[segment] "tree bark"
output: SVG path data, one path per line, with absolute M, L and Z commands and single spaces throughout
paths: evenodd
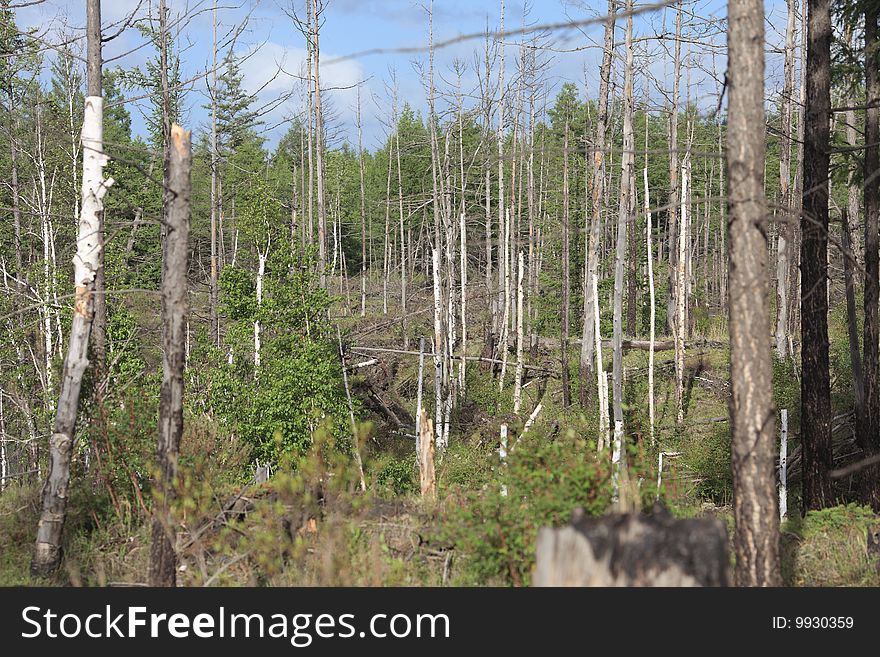
M 762 0 L 731 0 L 728 11 L 729 21 L 728 44 L 729 51 L 728 80 L 729 94 L 727 152 L 729 254 L 730 364 L 731 395 L 730 400 L 732 462 L 734 479 L 735 552 L 736 556 L 735 581 L 738 586 L 780 586 L 778 511 L 776 507 L 775 454 L 776 439 L 769 332 L 767 273 L 768 262 L 767 207 L 764 191 L 765 132 L 754 127 L 764 125 L 764 16 Z
M 209 334 L 213 345 L 220 347 L 219 326 L 219 321 L 217 309 L 218 297 L 218 269 L 217 246 L 218 180 L 218 152 L 217 107 L 218 103 L 217 89 L 217 0 L 215 0 L 213 8 L 213 59 L 211 97 L 211 162 L 210 255 L 209 308 L 209 316 L 211 325 Z
M 523 302 L 524 292 L 523 288 L 524 268 L 524 254 L 520 252 L 518 258 L 517 295 L 516 340 L 517 338 L 516 346 L 517 360 L 516 364 L 514 388 L 514 413 L 519 414 L 522 401 L 522 380 L 524 368 L 523 355 L 523 344 L 524 340 L 523 327 Z
M 646 128 L 646 152 L 645 167 L 643 171 L 644 185 L 644 211 L 646 219 L 646 246 L 650 309 L 649 340 L 648 392 L 650 437 L 652 445 L 656 444 L 655 431 L 654 374 L 654 356 L 655 346 L 656 312 L 655 287 L 653 269 L 652 224 L 652 215 L 650 204 L 647 151 L 647 126 Z
M 864 381 L 865 403 L 863 448 L 868 457 L 880 452 L 880 343 L 880 318 L 877 313 L 880 302 L 880 222 L 880 51 L 880 39 L 878 35 L 880 16 L 880 8 L 876 2 L 865 4 L 865 79 L 867 108 L 865 122 L 865 142 L 866 146 L 864 163 L 865 249 L 864 332 Z M 880 466 L 875 465 L 862 472 L 862 497 L 864 502 L 870 504 L 875 511 L 880 511 Z
M 362 136 L 361 103 L 360 90 L 360 85 L 357 86 L 357 115 L 358 137 L 359 189 L 361 234 L 361 285 L 360 316 L 365 318 L 366 312 L 366 288 L 367 266 L 367 253 L 366 249 L 367 237 L 365 193 L 364 164 L 364 154 Z
M 677 232 L 677 255 L 675 259 L 675 306 L 676 315 L 673 322 L 675 349 L 676 396 L 677 412 L 677 424 L 682 425 L 684 418 L 684 381 L 685 359 L 685 341 L 687 333 L 687 296 L 686 291 L 689 214 L 689 207 L 688 199 L 690 192 L 690 154 L 686 154 L 682 166 L 680 212 L 679 224 Z
M 321 287 L 326 289 L 327 285 L 326 275 L 327 253 L 327 222 L 325 202 L 325 188 L 323 158 L 324 139 L 323 130 L 322 104 L 320 82 L 320 60 L 319 37 L 320 18 L 323 0 L 313 0 L 313 57 L 315 89 L 314 94 L 316 170 L 317 184 L 317 199 L 319 255 L 318 267 Z
M 151 586 L 174 586 L 176 581 L 177 555 L 174 543 L 176 538 L 170 511 L 178 468 L 178 454 L 183 431 L 183 409 L 186 327 L 188 312 L 188 298 L 187 281 L 190 221 L 191 171 L 191 134 L 174 123 L 171 128 L 171 137 L 166 164 L 165 215 L 166 233 L 163 245 L 163 266 L 161 292 L 162 304 L 163 377 L 160 392 L 159 431 L 157 452 L 160 480 L 158 484 L 159 495 L 155 502 L 150 559 L 149 581 Z
M 794 92 L 794 38 L 796 11 L 796 0 L 787 0 L 788 7 L 784 53 L 784 79 L 782 97 L 782 140 L 780 148 L 780 187 L 783 221 L 778 223 L 776 283 L 777 309 L 777 317 L 775 334 L 777 355 L 781 359 L 786 358 L 788 351 L 788 302 L 789 250 L 791 195 L 790 184 L 792 145 L 792 96 Z
M 670 332 L 674 332 L 677 314 L 676 305 L 678 301 L 675 297 L 678 253 L 677 252 L 678 236 L 679 192 L 678 186 L 679 166 L 678 143 L 678 116 L 679 88 L 681 72 L 682 1 L 682 0 L 677 3 L 676 29 L 673 69 L 673 85 L 668 130 L 669 160 L 669 201 L 668 220 L 669 258 L 669 278 L 667 308 L 667 325 Z
M 831 482 L 829 474 L 832 463 L 828 328 L 827 248 L 829 184 L 829 135 L 831 71 L 830 49 L 832 34 L 829 0 L 807 0 L 808 24 L 806 67 L 806 95 L 804 147 L 803 204 L 801 219 L 801 357 L 802 365 L 801 394 L 801 417 L 803 457 L 803 512 L 833 505 Z
M 583 409 L 589 405 L 589 393 L 592 377 L 595 335 L 599 322 L 593 315 L 598 313 L 594 297 L 597 289 L 598 266 L 601 226 L 602 191 L 605 172 L 605 159 L 604 154 L 609 115 L 608 106 L 609 84 L 614 46 L 614 34 L 616 15 L 617 0 L 609 0 L 605 28 L 602 64 L 600 70 L 600 77 L 596 131 L 593 146 L 593 165 L 591 186 L 591 215 L 587 229 L 589 234 L 585 267 L 585 292 L 579 374 L 579 400 Z
M 103 151 L 103 99 L 99 96 L 87 96 L 85 102 L 82 136 L 83 152 L 83 172 L 82 197 L 76 253 L 74 260 L 75 304 L 67 356 L 62 376 L 60 393 L 49 448 L 49 473 L 42 491 L 42 508 L 31 567 L 33 574 L 46 575 L 58 568 L 62 554 L 61 541 L 66 512 L 71 456 L 83 375 L 88 366 L 88 344 L 94 316 L 95 275 L 100 266 L 102 200 L 113 179 L 103 180 L 102 171 L 108 160 Z M 99 0 L 89 0 L 87 7 L 87 37 L 90 75 L 100 74 L 101 40 Z
M 622 308 L 627 238 L 627 228 L 631 206 L 631 182 L 633 178 L 634 155 L 633 112 L 633 67 L 634 59 L 632 43 L 632 15 L 627 17 L 626 38 L 626 56 L 624 78 L 623 107 L 623 151 L 621 157 L 620 191 L 615 264 L 613 315 L 613 415 L 615 431 L 615 441 L 623 439 L 623 352 L 622 348 L 623 330 Z M 632 0 L 627 1 L 627 11 L 631 10 L 633 5 Z M 621 470 L 625 465 L 625 457 L 621 454 Z
M 849 214 L 845 209 L 841 214 L 842 232 L 842 246 L 845 252 L 843 257 L 848 336 L 853 381 L 854 403 L 855 414 L 854 419 L 857 442 L 864 438 L 864 392 L 862 366 L 859 342 L 855 292 L 854 269 L 852 260 L 849 254 L 853 252 Z
M 563 195 L 562 240 L 562 261 L 561 265 L 562 281 L 561 334 L 561 374 L 563 398 L 563 408 L 568 408 L 571 404 L 571 392 L 568 357 L 568 350 L 570 323 L 570 229 L 569 172 L 569 136 L 570 128 L 566 119 L 563 150 Z

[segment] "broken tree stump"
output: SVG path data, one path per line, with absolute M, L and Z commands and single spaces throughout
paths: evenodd
M 576 518 L 571 525 L 560 528 L 542 528 L 537 536 L 536 567 L 532 583 L 536 586 L 664 586 L 677 587 L 729 585 L 728 536 L 722 520 L 705 518 L 677 519 L 660 507 L 652 515 L 618 514 L 595 518 Z
M 420 411 L 420 429 L 418 461 L 420 476 L 420 486 L 422 498 L 432 500 L 436 498 L 436 483 L 434 459 L 434 434 L 432 421 L 427 415 L 423 407 Z

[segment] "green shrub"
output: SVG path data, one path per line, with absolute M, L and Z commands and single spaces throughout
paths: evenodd
M 867 531 L 878 524 L 880 520 L 869 508 L 852 503 L 814 511 L 809 511 L 803 519 L 798 516 L 792 517 L 784 526 L 782 546 L 782 562 L 783 578 L 787 584 L 799 586 L 880 586 L 880 572 L 876 558 L 867 553 Z
M 731 446 L 728 424 L 720 423 L 711 432 L 685 436 L 685 462 L 698 476 L 696 491 L 700 498 L 721 505 L 729 503 L 733 494 L 733 477 L 731 465 Z
M 441 532 L 463 556 L 458 577 L 460 584 L 498 584 L 527 585 L 530 581 L 537 531 L 541 526 L 557 526 L 568 522 L 575 508 L 581 508 L 589 515 L 598 515 L 606 510 L 610 502 L 609 467 L 598 459 L 585 441 L 569 432 L 553 441 L 548 441 L 546 436 L 529 433 L 512 448 L 506 464 L 496 463 L 496 477 L 488 480 L 482 491 L 454 493 Z
M 415 461 L 414 457 L 410 457 L 401 459 L 391 460 L 381 468 L 376 476 L 376 481 L 379 487 L 396 495 L 406 495 L 414 493 L 418 491 L 418 487 L 415 480 Z

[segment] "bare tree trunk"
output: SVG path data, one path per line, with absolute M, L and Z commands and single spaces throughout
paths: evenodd
M 679 88 L 681 72 L 681 53 L 683 0 L 677 2 L 676 29 L 673 69 L 673 85 L 668 129 L 669 157 L 669 179 L 670 183 L 669 194 L 668 226 L 669 242 L 669 278 L 667 308 L 667 323 L 670 333 L 675 331 L 675 319 L 678 315 L 676 307 L 678 300 L 675 295 L 677 288 L 676 275 L 677 277 L 678 239 L 679 193 L 678 118 Z
M 834 504 L 829 473 L 832 464 L 830 383 L 829 374 L 827 271 L 827 249 L 829 182 L 829 135 L 831 72 L 830 49 L 832 34 L 829 0 L 807 0 L 808 20 L 804 154 L 803 207 L 801 219 L 801 269 L 802 281 L 801 304 L 801 399 L 803 511 L 825 507 Z
M 734 501 L 736 566 L 735 577 L 738 586 L 781 586 L 779 554 L 779 521 L 775 492 L 775 410 L 773 402 L 771 353 L 767 337 L 769 333 L 767 273 L 768 266 L 767 207 L 764 191 L 765 142 L 763 129 L 754 129 L 764 125 L 764 7 L 761 0 L 732 0 L 729 4 L 729 53 L 728 78 L 729 92 L 727 158 L 729 235 L 730 366 L 731 395 L 730 404 Z
M 398 124 L 398 129 L 395 133 L 395 139 L 397 163 L 398 201 L 400 232 L 400 246 L 401 260 L 400 264 L 401 278 L 401 328 L 403 336 L 403 348 L 408 349 L 409 345 L 409 341 L 407 311 L 407 275 L 406 271 L 407 263 L 407 242 L 405 233 L 401 159 L 400 144 L 400 133 Z
M 467 236 L 466 215 L 463 210 L 460 216 L 460 289 L 461 303 L 460 307 L 461 327 L 461 353 L 462 357 L 460 362 L 459 385 L 461 395 L 465 393 L 466 379 L 467 335 L 467 295 L 468 273 L 467 244 Z M 464 207 L 464 200 L 462 204 Z
M 320 284 L 325 290 L 327 286 L 326 274 L 327 222 L 325 202 L 325 188 L 323 158 L 324 141 L 321 92 L 320 81 L 320 53 L 319 42 L 320 16 L 323 10 L 323 0 L 313 0 L 313 16 L 314 20 L 313 33 L 313 49 L 315 89 L 314 93 L 316 170 L 317 182 L 317 199 L 318 227 Z
M 442 432 L 443 388 L 442 384 L 443 374 L 443 363 L 444 353 L 442 347 L 442 311 L 440 265 L 440 252 L 435 248 L 432 252 L 432 262 L 434 297 L 434 360 L 435 374 L 434 378 L 435 384 L 435 425 L 437 432 L 435 439 L 437 443 L 437 451 L 442 452 L 444 448 Z
M 61 541 L 66 512 L 70 465 L 82 379 L 88 364 L 88 344 L 94 313 L 95 271 L 99 270 L 102 244 L 100 237 L 102 200 L 113 179 L 103 180 L 102 169 L 108 163 L 103 151 L 103 100 L 101 95 L 85 98 L 84 120 L 82 133 L 83 155 L 83 174 L 82 197 L 76 253 L 74 260 L 75 303 L 74 314 L 53 431 L 49 443 L 49 473 L 42 492 L 42 509 L 31 567 L 33 574 L 46 575 L 57 569 L 61 559 Z M 90 78 L 100 76 L 101 60 L 100 0 L 89 0 L 87 7 L 87 35 L 90 89 L 99 88 Z
M 569 193 L 569 138 L 570 126 L 566 118 L 563 151 L 563 184 L 562 251 L 562 296 L 561 319 L 561 377 L 564 409 L 571 405 L 571 392 L 568 357 L 568 348 L 570 324 L 570 208 Z
M 524 256 L 521 251 L 518 256 L 517 299 L 517 319 L 516 317 L 517 330 L 516 334 L 517 340 L 516 346 L 517 356 L 517 361 L 515 373 L 514 404 L 514 413 L 519 414 L 522 401 L 522 380 L 524 368 L 523 355 L 523 342 L 524 338 L 523 329 L 523 300 L 524 292 L 523 288 L 524 268 Z
M 622 348 L 623 328 L 623 311 L 622 307 L 627 239 L 627 228 L 631 206 L 631 185 L 634 162 L 633 105 L 633 76 L 632 15 L 627 16 L 626 39 L 626 59 L 624 76 L 623 109 L 623 151 L 621 157 L 621 174 L 619 184 L 620 189 L 616 247 L 613 311 L 613 405 L 615 436 L 615 450 L 618 437 L 622 441 L 623 427 L 623 354 Z M 632 0 L 627 0 L 627 11 L 631 10 L 633 5 Z M 621 469 L 625 468 L 625 458 L 621 457 Z
M 646 219 L 646 244 L 650 307 L 649 340 L 648 390 L 650 437 L 652 446 L 656 443 L 655 433 L 654 374 L 655 326 L 656 313 L 655 290 L 653 268 L 652 223 L 652 215 L 650 205 L 647 153 L 647 126 L 646 129 L 646 152 L 645 167 L 643 171 L 644 185 L 644 211 Z
M 357 96 L 358 151 L 360 194 L 361 247 L 361 289 L 360 316 L 365 318 L 366 310 L 366 279 L 367 275 L 366 218 L 365 193 L 364 164 L 364 154 L 362 138 L 361 104 L 360 95 L 360 85 L 358 85 Z
M 174 481 L 177 475 L 177 462 L 181 438 L 183 434 L 183 407 L 186 329 L 188 310 L 187 279 L 189 244 L 191 180 L 191 134 L 175 123 L 171 128 L 171 137 L 166 164 L 167 172 L 167 187 L 165 191 L 165 214 L 166 233 L 163 245 L 162 306 L 163 332 L 163 379 L 160 392 L 159 435 L 157 453 L 160 475 L 159 489 L 162 495 L 155 502 L 150 559 L 150 585 L 155 586 L 175 586 L 177 570 L 176 535 L 170 513 L 170 506 L 174 496 Z
M 854 404 L 855 414 L 854 418 L 857 440 L 864 437 L 864 391 L 861 356 L 859 342 L 855 293 L 854 269 L 852 259 L 849 255 L 853 252 L 849 214 L 846 209 L 841 213 L 842 233 L 842 246 L 845 252 L 843 258 L 845 282 L 845 291 L 847 314 L 847 323 L 850 355 L 853 380 Z
M 776 292 L 777 296 L 776 351 L 780 359 L 786 358 L 788 347 L 788 310 L 789 240 L 791 217 L 791 195 L 790 186 L 792 143 L 792 96 L 794 92 L 794 39 L 796 12 L 796 0 L 787 0 L 788 9 L 785 40 L 784 59 L 784 83 L 782 97 L 782 142 L 780 148 L 780 186 L 783 221 L 777 224 L 779 228 L 777 244 Z
M 676 398 L 677 408 L 677 424 L 682 425 L 684 418 L 684 380 L 685 358 L 685 340 L 687 333 L 687 318 L 686 271 L 689 211 L 688 196 L 690 192 L 690 158 L 686 155 L 682 167 L 680 218 L 677 234 L 678 241 L 675 282 L 676 286 L 675 297 L 676 317 L 673 324 L 675 343 Z
M 865 79 L 867 107 L 865 122 L 864 195 L 865 217 L 865 241 L 864 340 L 865 426 L 863 448 L 868 456 L 880 453 L 880 343 L 880 318 L 877 313 L 880 302 L 880 217 L 880 38 L 879 32 L 880 8 L 876 3 L 865 3 Z M 880 466 L 874 465 L 863 472 L 861 476 L 863 501 L 870 504 L 875 511 L 880 511 Z
M 599 246 L 601 229 L 602 188 L 605 173 L 604 156 L 607 129 L 609 121 L 608 103 L 609 85 L 614 45 L 614 35 L 617 0 L 608 0 L 608 14 L 605 26 L 603 57 L 600 74 L 597 122 L 593 145 L 593 166 L 591 188 L 591 217 L 589 226 L 585 226 L 589 233 L 586 261 L 584 310 L 579 373 L 579 398 L 582 408 L 589 406 L 589 387 L 591 383 L 593 358 L 594 326 L 598 327 L 598 318 L 590 315 L 599 313 L 593 307 L 598 307 L 598 303 L 593 303 L 597 287 Z M 597 358 L 601 361 L 601 354 L 597 354 Z
M 210 337 L 213 345 L 220 347 L 219 320 L 217 308 L 218 298 L 218 277 L 219 273 L 217 255 L 217 220 L 218 174 L 218 142 L 217 119 L 218 100 L 217 95 L 218 90 L 217 83 L 217 0 L 214 0 L 213 13 L 213 60 L 211 94 L 211 166 L 210 251 L 209 311 L 210 323 Z
M 801 64 L 800 68 L 798 100 L 796 112 L 797 120 L 796 142 L 797 146 L 794 179 L 792 187 L 792 216 L 795 220 L 791 227 L 790 236 L 792 241 L 790 252 L 799 254 L 802 243 L 800 224 L 802 220 L 804 179 L 804 150 L 806 123 L 806 86 L 807 72 L 806 61 L 807 55 L 808 11 L 804 0 L 800 16 L 800 52 Z M 792 257 L 789 272 L 789 310 L 788 312 L 790 349 L 792 345 L 791 336 L 800 332 L 801 276 L 800 257 Z M 793 360 L 796 354 L 791 354 Z
M 312 0 L 306 0 L 307 19 L 306 30 L 307 70 L 307 82 L 308 128 L 307 132 L 308 150 L 308 192 L 307 196 L 308 238 L 307 243 L 311 243 L 314 238 L 314 218 L 313 214 L 314 206 L 313 192 L 314 184 L 314 111 L 313 76 L 314 71 L 313 60 L 312 21 L 318 21 L 312 12 Z
M 510 207 L 505 210 L 503 229 L 500 236 L 499 252 L 502 257 L 503 265 L 499 270 L 499 274 L 503 273 L 503 278 L 500 282 L 503 287 L 501 295 L 503 299 L 503 311 L 501 316 L 499 346 L 501 365 L 499 380 L 499 391 L 503 390 L 506 376 L 509 336 L 508 326 L 511 305 L 510 294 L 510 260 L 509 256 L 510 250 Z
M 263 299 L 263 287 L 265 272 L 265 267 L 268 254 L 268 246 L 266 251 L 258 251 L 258 268 L 256 280 L 256 294 L 257 314 L 260 311 Z M 254 354 L 255 378 L 261 365 L 261 323 L 259 317 L 254 320 Z
M 384 234 L 383 245 L 383 314 L 388 315 L 388 283 L 390 278 L 391 270 L 390 258 L 391 254 L 390 237 L 390 205 L 391 201 L 390 197 L 392 170 L 392 164 L 390 144 L 389 143 L 388 163 L 386 193 Z M 396 115 L 394 121 L 396 132 L 398 129 Z
M 500 39 L 500 64 L 498 86 L 499 101 L 498 108 L 497 146 L 498 160 L 498 216 L 499 234 L 498 265 L 499 295 L 498 304 L 500 312 L 504 294 L 502 286 L 506 288 L 505 281 L 509 281 L 509 264 L 507 256 L 507 242 L 505 238 L 506 216 L 506 200 L 504 190 L 504 133 L 506 106 L 505 71 L 505 39 L 503 35 Z M 504 13 L 505 5 L 504 0 L 500 0 L 500 32 L 504 34 Z M 507 345 L 505 340 L 499 340 L 499 349 L 506 351 Z M 503 326 L 498 333 L 504 334 Z M 500 381 L 503 386 L 503 374 Z

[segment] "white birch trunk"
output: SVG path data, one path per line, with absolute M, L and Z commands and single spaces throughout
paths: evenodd
M 779 461 L 779 507 L 780 519 L 785 519 L 787 516 L 787 475 L 788 471 L 787 460 L 788 418 L 788 413 L 787 409 L 781 409 L 781 431 Z
M 509 257 L 510 235 L 510 217 L 509 208 L 505 212 L 503 242 L 499 250 L 503 252 L 503 259 L 504 263 L 503 272 L 503 309 L 501 327 L 501 337 L 499 341 L 499 348 L 501 352 L 501 359 L 502 363 L 499 381 L 499 392 L 503 391 L 506 374 L 508 355 L 508 344 L 509 338 L 508 325 L 510 314 L 510 274 Z
M 424 359 L 425 355 L 425 339 L 423 336 L 420 340 L 419 362 L 417 392 L 416 424 L 415 427 L 416 453 L 417 463 L 420 463 L 421 453 L 420 440 L 422 427 L 421 427 L 423 412 L 422 406 L 423 392 Z
M 521 251 L 518 258 L 517 299 L 516 338 L 517 360 L 515 373 L 514 392 L 514 413 L 518 415 L 520 411 L 522 400 L 522 381 L 524 365 L 523 358 L 523 344 L 524 340 L 523 327 L 523 313 L 524 291 L 523 285 L 524 271 L 524 255 Z
M 435 247 L 432 251 L 432 265 L 434 296 L 434 346 L 435 384 L 435 439 L 438 452 L 442 452 L 445 447 L 444 438 L 442 430 L 443 422 L 443 364 L 444 354 L 443 350 L 442 305 L 440 267 L 440 253 Z
M 676 390 L 677 414 L 677 423 L 681 424 L 684 419 L 684 393 L 685 339 L 687 328 L 686 269 L 688 229 L 689 221 L 689 205 L 688 200 L 690 180 L 690 161 L 686 156 L 681 169 L 681 186 L 680 223 L 678 233 L 678 256 L 676 264 L 676 293 L 675 350 Z
M 460 216 L 460 298 L 461 336 L 461 358 L 459 370 L 459 388 L 460 394 L 464 394 L 466 382 L 467 333 L 467 294 L 468 272 L 467 247 L 466 217 L 463 211 Z
M 648 176 L 647 157 L 646 158 L 646 165 L 643 171 L 644 183 L 644 211 L 646 219 L 646 243 L 650 306 L 649 339 L 648 395 L 649 409 L 650 437 L 652 445 L 656 444 L 655 431 L 654 379 L 654 360 L 656 317 L 655 289 L 653 269 L 652 224 L 652 215 L 650 207 L 650 200 Z
M 262 252 L 258 254 L 258 269 L 256 283 L 257 308 L 259 313 L 262 304 L 263 292 L 263 285 L 267 253 Z M 261 324 L 258 318 L 254 323 L 254 360 L 255 368 L 259 368 L 261 364 Z

